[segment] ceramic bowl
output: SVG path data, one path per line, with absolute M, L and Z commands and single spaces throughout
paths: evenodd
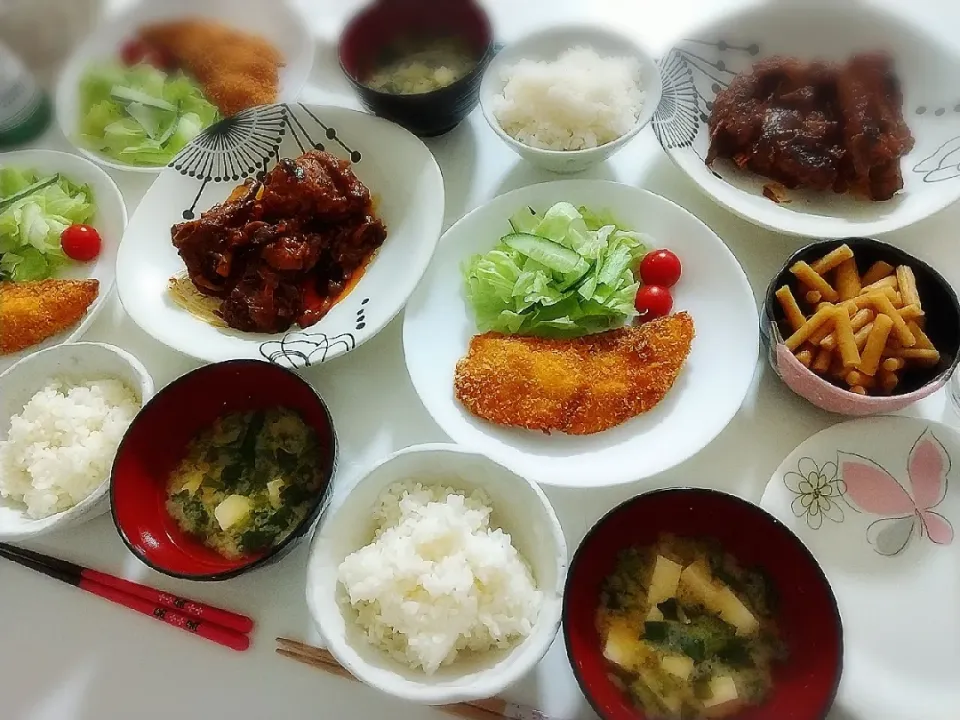
M 25 405 L 50 379 L 61 377 L 70 380 L 113 378 L 122 380 L 135 394 L 142 406 L 153 397 L 154 383 L 146 368 L 131 354 L 114 346 L 95 343 L 74 343 L 54 346 L 35 353 L 21 360 L 0 375 L 0 443 L 8 437 L 11 416 L 20 413 Z M 27 539 L 74 526 L 100 515 L 108 509 L 109 475 L 92 494 L 69 510 L 41 519 L 28 518 L 22 508 L 0 499 L 0 539 L 7 540 Z
M 211 363 L 234 359 L 264 359 L 290 368 L 318 364 L 349 352 L 378 333 L 401 311 L 430 261 L 440 234 L 445 209 L 443 177 L 434 157 L 420 140 L 396 125 L 366 113 L 330 106 L 291 104 L 260 107 L 221 122 L 191 143 L 173 166 L 164 170 L 139 204 L 118 256 L 118 291 L 125 310 L 143 330 L 171 348 Z M 168 290 L 169 278 L 185 271 L 185 266 L 171 240 L 171 225 L 195 218 L 227 197 L 238 184 L 273 168 L 280 158 L 296 158 L 309 148 L 325 150 L 351 162 L 353 172 L 369 189 L 389 234 L 355 285 L 317 324 L 303 330 L 294 325 L 284 334 L 249 333 L 211 325 L 171 301 Z
M 183 376 L 161 390 L 151 402 L 146 405 L 128 431 L 117 452 L 110 487 L 114 523 L 125 545 L 137 558 L 156 571 L 182 579 L 212 581 L 228 579 L 272 563 L 284 557 L 304 537 L 327 506 L 336 464 L 337 444 L 332 421 L 324 401 L 307 382 L 294 373 L 266 362 L 241 360 L 204 366 Z M 165 509 L 167 478 L 184 456 L 189 441 L 225 414 L 278 407 L 293 409 L 315 430 L 321 446 L 324 486 L 314 497 L 308 514 L 287 538 L 266 552 L 237 559 L 225 558 L 182 531 Z
M 761 331 L 770 364 L 779 377 L 797 394 L 824 410 L 850 416 L 860 416 L 895 412 L 937 391 L 946 384 L 960 361 L 960 305 L 955 291 L 943 277 L 929 265 L 897 247 L 870 238 L 847 238 L 842 240 L 820 240 L 803 247 L 791 256 L 767 288 L 761 318 Z M 781 341 L 791 333 L 785 322 L 782 309 L 775 296 L 776 290 L 786 283 L 800 298 L 797 280 L 789 270 L 798 261 L 812 262 L 845 242 L 854 251 L 861 274 L 876 260 L 884 260 L 895 266 L 907 265 L 913 268 L 927 323 L 925 331 L 941 354 L 939 363 L 932 368 L 904 373 L 901 385 L 889 396 L 861 396 L 831 383 L 804 367 Z
M 0 168 L 5 167 L 35 170 L 44 175 L 62 174 L 73 182 L 89 185 L 96 206 L 95 213 L 90 223 L 100 234 L 102 242 L 101 252 L 95 260 L 83 263 L 70 261 L 58 270 L 57 277 L 65 279 L 95 279 L 99 281 L 99 293 L 79 323 L 40 344 L 15 353 L 0 355 L 0 372 L 37 350 L 76 340 L 82 336 L 105 306 L 114 286 L 118 250 L 127 222 L 127 211 L 122 195 L 114 182 L 103 170 L 84 158 L 58 151 L 30 149 L 0 154 Z
M 649 53 L 630 39 L 611 30 L 587 25 L 560 26 L 536 32 L 508 45 L 498 53 L 488 67 L 480 89 L 480 100 L 483 114 L 493 131 L 510 147 L 528 162 L 555 173 L 574 173 L 605 160 L 624 146 L 651 121 L 661 97 L 661 81 L 657 64 Z M 566 151 L 547 150 L 529 146 L 513 138 L 504 131 L 494 113 L 494 98 L 502 93 L 505 84 L 504 71 L 521 60 L 554 61 L 564 50 L 578 46 L 591 48 L 604 57 L 623 57 L 634 58 L 640 63 L 642 84 L 645 97 L 639 116 L 630 131 L 615 140 L 595 148 Z
M 716 202 L 755 224 L 783 233 L 822 238 L 873 236 L 911 225 L 960 199 L 960 174 L 955 157 L 960 145 L 960 78 L 955 71 L 960 59 L 956 51 L 900 13 L 895 15 L 873 3 L 826 0 L 779 0 L 752 5 L 690 31 L 659 62 L 664 81 L 663 96 L 652 123 L 659 141 L 673 162 Z M 705 166 L 709 142 L 708 120 L 718 91 L 759 60 L 778 55 L 805 59 L 845 60 L 855 53 L 878 50 L 891 53 L 903 93 L 903 115 L 917 143 L 911 152 L 901 159 L 904 189 L 888 201 L 872 202 L 830 192 L 787 192 L 789 202 L 777 204 L 763 195 L 763 187 L 769 180 L 740 170 L 726 160 Z
M 310 613 L 331 654 L 357 678 L 378 689 L 404 699 L 430 705 L 449 704 L 493 697 L 526 674 L 545 654 L 559 629 L 562 591 L 568 556 L 562 529 L 549 502 L 539 487 L 478 454 L 454 445 L 435 444 L 410 447 L 390 456 L 367 473 L 339 506 L 334 509 L 316 533 L 312 543 L 307 574 L 307 601 Z M 494 507 L 492 522 L 502 527 L 531 568 L 535 580 L 543 595 L 543 604 L 531 634 L 517 646 L 453 662 L 429 677 L 393 660 L 367 641 L 337 579 L 338 567 L 346 556 L 373 541 L 374 526 L 370 511 L 380 494 L 391 484 L 408 479 L 466 490 L 483 489 Z
M 518 474 L 544 485 L 594 489 L 648 478 L 683 462 L 711 442 L 735 415 L 751 385 L 759 358 L 758 310 L 752 289 L 738 262 L 719 237 L 690 213 L 664 198 L 632 186 L 597 180 L 561 180 L 527 187 L 500 196 L 468 214 L 446 232 L 428 271 L 411 299 L 404 316 L 403 340 L 406 363 L 413 385 L 431 416 L 451 439 L 488 455 Z M 464 294 L 462 267 L 474 255 L 489 252 L 511 228 L 507 220 L 525 206 L 542 213 L 560 201 L 610 212 L 623 227 L 643 233 L 648 244 L 672 249 L 683 263 L 683 277 L 672 290 L 675 312 L 687 311 L 693 319 L 696 336 L 685 364 L 672 388 L 656 407 L 603 432 L 577 436 L 500 426 L 472 415 L 452 392 L 457 363 L 466 354 L 478 330 L 473 310 Z
M 419 136 L 427 137 L 441 135 L 455 128 L 477 105 L 481 78 L 493 54 L 493 33 L 489 18 L 479 4 L 471 0 L 449 0 L 439 3 L 434 0 L 406 0 L 402 3 L 378 0 L 367 7 L 348 22 L 340 38 L 338 53 L 341 68 L 365 107 L 375 114 L 398 124 Z M 362 82 L 374 70 L 384 51 L 396 42 L 411 36 L 420 36 L 461 39 L 477 59 L 477 64 L 467 75 L 451 85 L 431 92 L 407 95 L 392 94 L 370 88 Z
M 104 166 L 120 170 L 148 173 L 159 173 L 165 166 L 141 166 L 126 164 L 87 149 L 79 144 L 79 91 L 81 79 L 90 65 L 98 62 L 118 59 L 123 45 L 137 34 L 138 28 L 151 23 L 190 18 L 207 18 L 261 36 L 282 52 L 285 64 L 279 71 L 278 102 L 295 102 L 310 73 L 313 61 L 314 43 L 307 20 L 296 7 L 296 3 L 286 1 L 266 3 L 255 0 L 165 0 L 161 2 L 136 2 L 125 12 L 102 24 L 79 45 L 67 61 L 57 83 L 56 92 L 57 121 L 62 132 L 80 154 Z
M 774 667 L 772 692 L 763 704 L 737 713 L 731 720 L 767 720 L 774 718 L 824 718 L 837 691 L 843 663 L 843 629 L 834 594 L 816 560 L 794 534 L 767 512 L 744 500 L 714 490 L 677 488 L 646 493 L 627 501 L 608 513 L 589 531 L 572 559 L 565 591 L 563 616 L 564 638 L 570 663 L 583 693 L 602 720 L 646 720 L 650 717 L 634 706 L 624 692 L 611 680 L 611 668 L 604 658 L 602 644 L 595 624 L 604 580 L 615 569 L 618 553 L 629 547 L 651 545 L 663 534 L 715 540 L 744 567 L 762 568 L 777 593 L 776 623 L 789 654 L 785 663 Z

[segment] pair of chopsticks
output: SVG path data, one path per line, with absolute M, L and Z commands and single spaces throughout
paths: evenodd
M 487 699 L 437 707 L 437 709 L 454 716 L 471 720 L 494 720 L 503 718 L 529 720 L 551 720 L 548 716 L 536 709 L 503 700 L 499 698 Z M 280 655 L 338 676 L 356 680 L 350 672 L 341 666 L 333 656 L 325 649 L 317 648 L 289 638 L 278 637 L 276 652 Z
M 248 634 L 254 627 L 253 621 L 248 617 L 180 597 L 69 562 L 0 542 L 0 556 L 14 562 L 128 608 L 231 649 L 241 651 L 247 650 L 251 642 Z

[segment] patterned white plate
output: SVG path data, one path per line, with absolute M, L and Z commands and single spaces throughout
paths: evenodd
M 773 475 L 760 504 L 799 535 L 822 566 L 836 594 L 845 629 L 844 672 L 836 703 L 843 720 L 957 720 L 960 705 L 960 546 L 954 531 L 960 524 L 960 434 L 943 424 L 913 418 L 878 417 L 839 424 L 818 433 L 799 446 Z
M 872 236 L 910 225 L 938 211 L 960 198 L 960 73 L 960 55 L 923 31 L 865 2 L 830 0 L 779 0 L 752 7 L 700 29 L 675 45 L 660 62 L 664 88 L 652 125 L 661 144 L 676 165 L 717 202 L 753 223 L 781 232 L 812 237 L 833 238 Z M 748 70 L 756 61 L 775 55 L 812 59 L 844 60 L 857 52 L 883 50 L 891 52 L 902 88 L 904 117 L 916 141 L 914 149 L 900 161 L 905 189 L 886 202 L 873 202 L 827 192 L 790 192 L 791 202 L 778 204 L 763 196 L 764 178 L 737 169 L 731 162 L 719 160 L 710 168 L 704 162 L 709 146 L 708 120 L 716 94 L 739 73 Z
M 136 210 L 121 246 L 117 264 L 117 285 L 123 306 L 138 325 L 161 342 L 181 352 L 211 362 L 243 358 L 267 360 L 289 367 L 303 367 L 340 356 L 372 337 L 400 312 L 426 269 L 439 238 L 444 211 L 444 186 L 439 167 L 426 145 L 404 129 L 372 115 L 337 107 L 295 104 L 254 108 L 222 121 L 201 134 L 161 173 Z M 302 331 L 295 325 L 285 334 L 261 334 L 214 327 L 175 304 L 167 291 L 169 279 L 186 269 L 171 240 L 171 226 L 200 216 L 203 211 L 222 201 L 246 178 L 261 176 L 283 158 L 294 158 L 314 147 L 351 161 L 356 176 L 369 188 L 389 235 L 354 288 L 316 324 Z

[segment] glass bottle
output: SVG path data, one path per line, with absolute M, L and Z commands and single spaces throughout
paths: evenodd
M 48 97 L 40 88 L 32 75 L 22 62 L 4 45 L 0 43 L 0 150 L 28 142 L 43 133 L 50 124 L 52 117 L 52 108 Z

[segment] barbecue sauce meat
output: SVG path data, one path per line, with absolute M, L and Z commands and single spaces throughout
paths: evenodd
M 787 187 L 848 192 L 874 200 L 887 200 L 903 187 L 899 159 L 911 150 L 914 142 L 902 115 L 902 94 L 889 57 L 880 53 L 856 55 L 843 65 L 823 62 L 808 62 L 776 56 L 756 63 L 750 73 L 742 73 L 716 95 L 709 125 L 711 143 L 706 161 L 709 166 L 718 158 L 730 159 L 739 167 L 777 181 Z
M 185 264 L 191 280 L 201 293 L 223 299 L 219 313 L 229 326 L 244 331 L 269 333 L 284 332 L 295 323 L 304 328 L 318 321 L 328 311 L 356 273 L 362 272 L 371 255 L 383 244 L 387 231 L 374 212 L 369 191 L 351 171 L 349 163 L 327 153 L 313 150 L 293 160 L 283 158 L 260 182 L 248 181 L 225 202 L 210 209 L 199 218 L 172 227 L 173 242 Z

